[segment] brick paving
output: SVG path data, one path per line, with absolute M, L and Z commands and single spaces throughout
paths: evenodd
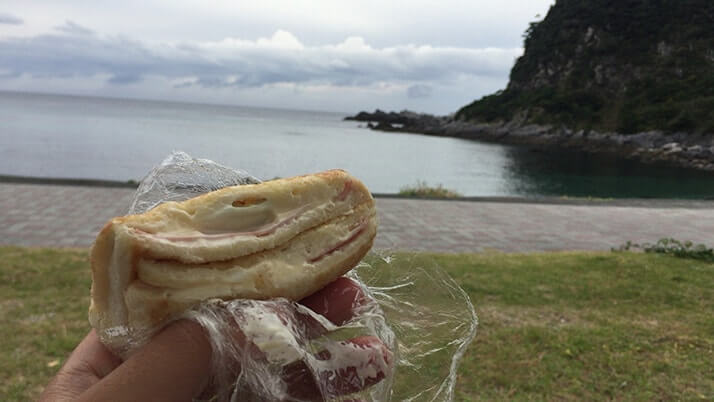
M 714 202 L 702 201 L 695 202 L 679 201 L 670 203 L 638 201 L 629 205 L 570 205 L 520 202 L 464 201 L 445 201 L 377 198 L 380 226 L 375 248 L 401 250 L 422 250 L 442 252 L 474 252 L 488 250 L 515 252 L 557 250 L 606 250 L 630 240 L 637 242 L 653 242 L 663 237 L 672 237 L 710 245 L 714 244 Z M 109 218 L 126 213 L 133 194 L 133 189 L 60 185 L 16 184 L 0 183 L 0 245 L 88 247 L 101 227 Z

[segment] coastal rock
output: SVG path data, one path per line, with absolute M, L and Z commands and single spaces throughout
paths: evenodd
M 395 126 L 390 123 L 384 122 L 379 122 L 375 125 L 374 125 L 373 129 L 383 131 L 396 131 L 400 128 L 397 126 Z
M 686 153 L 693 156 L 698 156 L 702 155 L 704 150 L 702 146 L 700 145 L 695 145 L 686 148 Z
M 427 132 L 431 132 L 435 133 L 440 132 L 445 123 L 448 121 L 448 117 L 439 117 L 427 114 L 421 114 L 410 111 L 392 112 L 385 112 L 377 109 L 372 113 L 362 111 L 353 116 L 345 117 L 343 120 L 368 122 L 368 126 L 377 130 L 388 131 L 395 131 L 416 132 L 420 133 Z
M 491 123 L 478 122 L 456 119 L 452 116 L 436 116 L 408 111 L 396 112 L 385 112 L 378 109 L 373 113 L 363 111 L 344 120 L 365 121 L 370 129 L 389 132 L 403 132 L 439 136 L 445 136 L 499 143 L 562 147 L 582 150 L 590 152 L 607 153 L 651 163 L 656 162 L 665 162 L 672 165 L 714 171 L 714 139 L 706 135 L 694 135 L 681 132 L 668 134 L 660 131 L 649 131 L 632 134 L 624 134 L 581 129 L 575 130 L 560 126 L 529 124 L 523 120 Z
M 679 143 L 675 142 L 670 142 L 672 143 L 668 143 L 661 147 L 662 151 L 666 154 L 678 153 L 682 151 L 682 148 Z
M 625 136 L 624 145 L 631 145 L 640 148 L 652 148 L 662 141 L 662 133 L 658 131 L 649 131 Z

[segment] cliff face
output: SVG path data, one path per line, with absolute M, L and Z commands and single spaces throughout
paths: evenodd
M 460 110 L 457 119 L 482 122 L 515 121 L 522 123 L 557 124 L 571 128 L 632 133 L 654 130 L 669 132 L 684 132 L 708 136 L 714 134 L 714 0 L 557 0 L 541 22 L 532 23 L 525 35 L 525 51 L 511 71 L 509 84 L 505 90 L 478 100 Z

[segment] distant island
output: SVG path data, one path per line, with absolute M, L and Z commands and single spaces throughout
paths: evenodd
M 507 88 L 475 101 L 450 116 L 435 116 L 410 112 L 361 112 L 345 119 L 367 122 L 369 127 L 377 130 L 408 132 L 518 144 L 551 145 L 577 148 L 595 152 L 608 152 L 649 162 L 662 161 L 677 165 L 714 171 L 714 1 L 708 0 L 557 0 L 542 21 L 531 23 L 525 34 L 525 51 L 512 68 Z

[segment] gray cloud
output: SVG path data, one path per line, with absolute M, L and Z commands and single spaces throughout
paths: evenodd
M 0 79 L 6 79 L 17 78 L 21 76 L 21 73 L 15 72 L 0 72 Z
M 130 74 L 118 74 L 114 75 L 106 81 L 111 84 L 123 85 L 136 83 L 141 81 L 142 77 L 139 75 L 128 73 Z
M 422 84 L 416 84 L 411 86 L 407 90 L 407 96 L 413 99 L 426 98 L 432 95 L 433 89 L 431 86 Z
M 62 32 L 72 35 L 90 35 L 94 33 L 93 31 L 87 28 L 68 20 L 64 22 L 66 24 L 55 27 L 56 30 Z
M 379 48 L 372 47 L 359 37 L 351 37 L 340 43 L 328 45 L 306 46 L 288 31 L 277 31 L 272 37 L 249 40 L 230 38 L 219 41 L 159 43 L 138 41 L 122 36 L 104 36 L 68 20 L 54 32 L 32 37 L 0 39 L 0 71 L 9 76 L 21 74 L 37 77 L 89 77 L 107 74 L 107 82 L 114 85 L 136 84 L 149 75 L 171 79 L 175 88 L 197 86 L 207 88 L 236 87 L 255 87 L 283 83 L 340 86 L 367 86 L 382 83 L 401 83 L 410 87 L 407 92 L 409 97 L 416 98 L 429 96 L 433 82 L 446 82 L 464 77 L 506 77 L 515 57 L 521 54 L 521 49 L 439 47 L 408 45 Z
M 17 25 L 21 25 L 24 23 L 22 19 L 6 13 L 0 13 L 0 24 Z

